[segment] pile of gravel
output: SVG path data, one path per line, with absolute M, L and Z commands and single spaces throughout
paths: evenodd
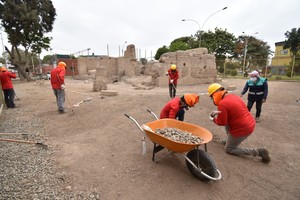
M 13 199 L 30 199 L 37 200 L 44 199 L 54 200 L 69 199 L 87 199 L 96 200 L 101 198 L 93 188 L 92 190 L 87 192 L 79 191 L 74 191 L 71 187 L 68 181 L 69 180 L 68 175 L 64 171 L 56 169 L 51 158 L 54 153 L 52 147 L 36 144 L 30 144 L 11 142 L 0 141 L 0 199 L 4 199 L 8 200 Z M 28 112 L 24 112 L 24 109 L 16 108 L 18 109 L 4 109 L 1 116 L 0 127 L 0 138 L 19 140 L 37 141 L 42 143 L 44 136 L 44 128 L 42 120 L 33 114 L 28 116 Z

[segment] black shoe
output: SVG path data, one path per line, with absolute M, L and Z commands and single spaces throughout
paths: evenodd
M 64 114 L 66 112 L 63 110 L 59 110 L 59 114 Z
M 221 145 L 222 143 L 225 147 L 227 140 L 228 139 L 223 139 L 222 141 L 221 139 Z
M 261 149 L 258 149 L 259 152 L 259 156 L 262 157 L 262 162 L 267 163 L 269 163 L 271 160 L 270 156 L 269 158 L 269 153 L 267 149 L 263 148 L 259 148 Z

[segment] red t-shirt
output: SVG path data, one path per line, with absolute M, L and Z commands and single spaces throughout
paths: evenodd
M 166 118 L 170 118 L 175 119 L 178 112 L 181 108 L 179 101 L 180 103 L 180 98 L 178 97 L 176 97 L 174 98 L 167 103 L 162 110 L 160 114 L 160 119 Z
M 14 73 L 12 73 L 8 71 L 3 71 L 5 72 L 0 71 L 0 77 L 2 89 L 13 89 L 13 85 L 11 79 L 12 78 L 16 78 L 16 74 Z
M 239 96 L 232 94 L 228 94 L 219 102 L 218 109 L 222 113 L 219 113 L 217 117 L 214 121 L 217 125 L 225 126 L 229 126 L 229 131 L 231 135 L 237 137 L 241 137 L 249 135 L 254 132 L 255 126 L 255 120 L 251 113 L 248 110 L 243 100 Z

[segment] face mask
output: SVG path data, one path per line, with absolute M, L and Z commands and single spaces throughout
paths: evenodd
M 256 82 L 257 81 L 257 77 L 252 77 L 249 79 L 253 82 Z

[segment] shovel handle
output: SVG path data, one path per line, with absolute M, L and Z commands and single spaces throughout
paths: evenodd
M 40 143 L 32 141 L 19 140 L 11 139 L 0 138 L 0 141 L 11 142 L 21 143 L 34 144 L 43 144 L 41 143 Z

